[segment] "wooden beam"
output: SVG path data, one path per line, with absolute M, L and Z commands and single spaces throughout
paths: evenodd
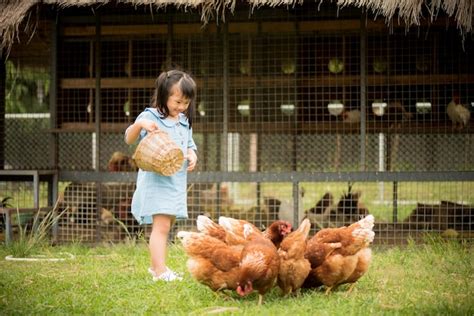
M 278 34 L 287 33 L 294 33 L 296 29 L 296 27 L 295 22 L 262 22 L 262 33 L 280 33 Z
M 239 22 L 237 23 L 229 23 L 228 26 L 228 33 L 232 33 L 255 34 L 258 32 L 258 23 L 254 22 Z
M 299 31 L 302 32 L 314 32 L 329 31 L 356 30 L 360 30 L 360 20 L 325 20 L 321 21 L 303 21 L 298 23 Z
M 258 80 L 258 84 L 264 87 L 287 86 L 297 85 L 299 87 L 316 87 L 339 86 L 355 86 L 359 85 L 359 75 L 343 75 L 309 76 L 296 78 L 282 75 L 280 76 L 263 76 Z M 474 74 L 445 74 L 435 75 L 428 74 L 426 75 L 397 75 L 393 76 L 379 75 L 372 75 L 368 76 L 368 85 L 410 85 L 419 84 L 429 85 L 459 83 L 474 83 Z M 152 88 L 155 82 L 155 78 L 103 78 L 101 81 L 101 88 Z M 66 78 L 60 80 L 60 87 L 63 89 L 91 89 L 95 88 L 95 78 Z M 255 86 L 257 78 L 251 76 L 231 76 L 229 81 L 231 88 L 242 88 Z M 219 77 L 210 77 L 205 79 L 200 78 L 196 78 L 198 87 L 209 86 L 219 87 L 222 83 Z
M 297 27 L 299 32 L 315 32 L 360 30 L 360 19 L 331 19 L 329 20 L 306 21 L 290 22 L 292 21 L 273 22 L 261 22 L 262 33 L 294 33 Z M 154 35 L 157 34 L 165 35 L 168 33 L 167 24 L 145 24 L 141 25 L 102 25 L 102 36 Z M 209 24 L 204 26 L 200 23 L 173 23 L 174 34 L 179 35 L 185 35 L 200 34 L 206 32 L 217 33 L 217 25 Z M 230 22 L 228 25 L 228 33 L 257 34 L 259 26 L 259 22 Z M 95 26 L 66 26 L 62 28 L 62 36 L 68 37 L 95 36 Z M 453 26 L 454 21 L 441 17 L 433 21 L 423 20 L 419 23 L 421 27 L 432 26 L 442 27 Z M 380 19 L 376 20 L 367 20 L 366 25 L 367 29 L 373 31 L 385 31 L 388 27 L 384 20 Z M 407 26 L 402 22 L 393 21 L 393 28 L 404 28 Z
M 52 132 L 58 133 L 85 132 L 95 132 L 95 123 L 66 122 L 68 123 L 62 123 L 61 128 L 49 130 Z M 123 133 L 129 125 L 129 123 L 101 123 L 101 132 L 118 132 Z
M 116 36 L 139 35 L 139 36 L 160 34 L 164 35 L 168 34 L 167 25 L 163 24 L 164 25 L 115 25 L 103 26 L 102 31 L 103 36 Z M 177 23 L 173 25 L 173 32 L 177 35 L 187 35 L 207 33 L 217 33 L 217 25 L 208 25 L 204 26 L 199 23 Z M 91 26 L 65 26 L 62 30 L 62 35 L 66 37 L 95 36 L 95 27 Z
M 158 34 L 167 35 L 167 24 L 161 25 L 107 25 L 102 26 L 101 33 L 102 36 L 111 36 L 115 35 L 119 36 L 136 35 L 151 35 Z M 67 26 L 62 29 L 62 35 L 66 37 L 91 36 L 95 36 L 95 26 Z
M 295 123 L 291 121 L 257 122 L 254 121 L 250 122 L 229 122 L 228 127 L 228 132 L 249 133 L 275 133 L 290 134 L 294 132 L 299 133 L 325 133 L 359 134 L 361 129 L 358 123 L 346 123 L 341 121 L 311 122 L 299 122 Z M 372 134 L 377 134 L 381 132 L 395 134 L 474 134 L 474 122 L 471 122 L 470 128 L 463 130 L 457 130 L 449 121 L 431 122 L 419 122 L 413 121 L 394 127 L 386 122 L 376 121 L 369 119 L 367 123 L 367 133 Z M 95 123 L 66 122 L 62 124 L 60 128 L 51 130 L 51 132 L 60 133 L 83 132 L 89 132 L 91 133 L 95 131 Z M 201 122 L 197 121 L 193 123 L 194 133 L 222 133 L 222 122 Z M 127 123 L 101 123 L 101 132 L 123 133 L 129 124 Z
M 213 24 L 204 25 L 199 23 L 177 23 L 173 24 L 173 34 L 178 36 L 183 35 L 203 34 L 210 33 L 217 33 L 217 26 Z

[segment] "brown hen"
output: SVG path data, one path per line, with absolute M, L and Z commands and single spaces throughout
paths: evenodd
M 258 234 L 253 234 L 253 229 L 249 224 L 244 224 L 244 236 L 249 242 L 245 244 L 241 254 L 240 271 L 240 275 L 237 288 L 237 293 L 242 296 L 246 296 L 255 290 L 259 293 L 258 305 L 262 305 L 263 297 L 274 285 L 278 276 L 279 267 L 280 263 L 280 259 L 275 246 L 271 241 Z
M 351 291 L 356 281 L 367 271 L 371 261 L 371 251 L 368 247 L 373 240 L 375 235 L 372 229 L 374 225 L 374 218 L 371 214 L 363 219 L 347 227 L 324 229 L 319 232 L 308 241 L 305 256 L 311 263 L 311 270 L 302 287 L 317 287 L 323 285 L 327 287 L 326 294 L 339 285 L 346 283 L 353 283 L 348 291 Z
M 304 219 L 298 228 L 287 236 L 285 238 L 281 243 L 278 252 L 280 259 L 280 266 L 277 283 L 285 296 L 298 290 L 304 282 L 310 271 L 310 262 L 305 257 L 306 241 L 311 227 L 311 223 L 309 219 Z
M 185 251 L 188 256 L 187 265 L 188 270 L 193 278 L 215 291 L 228 289 L 233 290 L 237 288 L 237 283 L 240 277 L 240 268 L 241 248 L 236 248 L 228 245 L 223 241 L 208 235 L 204 233 L 180 231 L 177 236 L 181 241 Z

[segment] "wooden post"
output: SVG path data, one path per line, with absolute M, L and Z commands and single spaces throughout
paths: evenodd
M 6 96 L 5 92 L 6 88 L 6 59 L 3 51 L 0 51 L 0 170 L 4 169 L 5 151 L 5 124 Z
M 360 96 L 361 106 L 360 113 L 361 111 L 360 130 L 360 171 L 366 171 L 366 114 L 367 92 L 367 71 L 366 67 L 367 55 L 367 31 L 365 22 L 367 17 L 362 13 L 360 23 Z
M 95 172 L 100 173 L 100 155 L 101 133 L 101 84 L 101 21 L 100 12 L 96 11 L 96 18 L 95 53 L 94 57 L 95 69 L 95 130 L 95 145 L 92 152 L 95 153 Z M 95 182 L 96 198 L 96 223 L 99 223 L 101 219 L 101 213 L 102 205 L 101 207 L 102 194 L 101 190 L 102 186 L 102 182 Z M 101 236 L 100 225 L 96 225 L 96 241 L 101 241 Z

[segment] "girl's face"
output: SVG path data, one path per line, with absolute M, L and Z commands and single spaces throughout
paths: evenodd
M 169 113 L 169 117 L 173 119 L 178 119 L 180 113 L 182 113 L 187 110 L 190 104 L 190 100 L 183 96 L 182 92 L 179 87 L 177 83 L 171 88 L 171 93 L 168 98 L 167 105 Z

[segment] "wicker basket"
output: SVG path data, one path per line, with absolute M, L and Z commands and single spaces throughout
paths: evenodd
M 148 134 L 145 138 L 141 140 L 136 149 L 133 158 L 137 166 L 143 170 L 156 172 L 163 175 L 168 176 L 172 175 L 181 169 L 184 161 L 184 156 L 182 150 L 174 143 L 166 132 L 158 130 Z

